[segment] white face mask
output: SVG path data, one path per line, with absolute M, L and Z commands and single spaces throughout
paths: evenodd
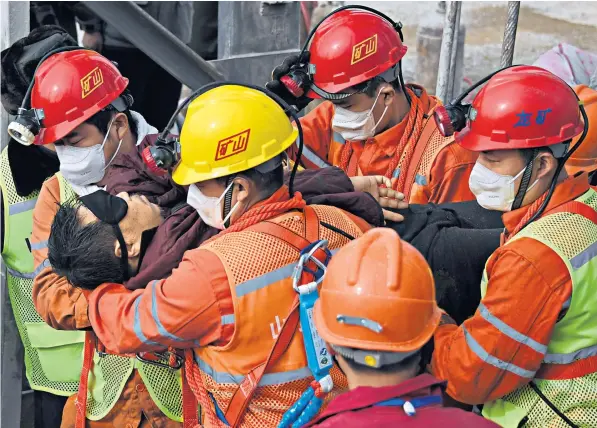
M 469 187 L 471 191 L 475 196 L 479 205 L 486 209 L 506 212 L 511 211 L 516 194 L 515 183 L 516 179 L 524 173 L 526 167 L 515 176 L 503 175 L 497 173 L 489 169 L 477 162 L 474 167 L 469 178 Z M 534 183 L 527 188 L 527 192 L 537 184 L 538 180 L 537 178 Z
M 381 93 L 381 89 L 377 95 L 373 104 L 370 110 L 359 112 L 354 112 L 344 108 L 336 106 L 334 115 L 332 121 L 332 127 L 333 131 L 340 133 L 345 140 L 351 141 L 361 141 L 373 137 L 377 126 L 383 118 L 389 106 L 386 106 L 380 118 L 376 123 L 373 118 L 373 110 Z
M 105 146 L 114 118 L 110 123 L 102 144 L 98 144 L 90 147 L 78 147 L 66 145 L 56 145 L 56 152 L 60 162 L 60 171 L 66 180 L 71 184 L 75 186 L 87 186 L 101 181 L 104 177 L 106 168 L 110 165 L 118 153 L 123 140 L 120 139 L 117 149 L 108 163 L 106 164 L 103 150 Z
M 187 197 L 187 204 L 196 209 L 203 222 L 210 226 L 223 231 L 226 223 L 238 206 L 239 202 L 234 205 L 226 217 L 222 219 L 222 201 L 227 193 L 234 183 L 230 183 L 230 184 L 220 197 L 209 197 L 203 194 L 195 184 L 190 185 Z

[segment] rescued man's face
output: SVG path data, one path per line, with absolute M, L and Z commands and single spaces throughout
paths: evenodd
M 149 202 L 145 196 L 135 195 L 131 196 L 126 193 L 120 193 L 117 196 L 125 200 L 128 206 L 127 215 L 118 223 L 124 239 L 128 246 L 141 241 L 141 237 L 144 231 L 152 229 L 159 226 L 162 220 L 159 207 Z M 81 219 L 83 225 L 98 221 L 97 217 L 86 207 L 81 206 L 78 213 Z

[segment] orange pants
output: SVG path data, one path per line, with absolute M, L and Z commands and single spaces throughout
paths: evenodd
M 105 417 L 98 421 L 94 421 L 86 420 L 85 426 L 89 428 L 182 428 L 182 423 L 171 420 L 163 414 L 154 402 L 146 388 L 137 370 L 135 370 L 125 385 L 121 395 L 115 405 Z M 75 394 L 68 399 L 64 408 L 61 428 L 74 428 L 76 419 Z

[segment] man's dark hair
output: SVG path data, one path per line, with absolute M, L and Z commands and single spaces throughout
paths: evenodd
M 256 187 L 260 189 L 260 196 L 263 200 L 268 198 L 279 189 L 281 188 L 284 183 L 284 168 L 282 164 L 271 171 L 266 173 L 260 173 L 257 169 L 253 168 L 233 175 L 233 177 L 240 176 L 250 180 L 255 183 Z M 229 175 L 218 179 L 218 182 L 225 184 L 230 177 Z
M 382 84 L 387 82 L 380 76 L 376 76 L 371 79 L 356 85 L 352 87 L 356 92 L 364 93 L 370 97 L 374 98 L 377 94 L 378 89 Z M 395 79 L 393 82 L 389 82 L 392 86 L 399 94 L 402 90 L 399 79 Z
M 537 150 L 537 155 L 541 153 L 549 153 L 555 156 L 554 152 L 550 146 L 544 146 L 536 149 L 531 148 L 525 149 L 520 149 L 521 152 L 525 161 L 525 163 L 529 163 L 532 159 L 534 150 Z M 560 144 L 571 144 L 572 140 L 568 140 Z M 556 152 L 560 153 L 562 152 L 561 147 L 559 147 L 560 150 Z M 570 146 L 568 146 L 568 150 L 570 150 Z M 561 158 L 555 158 L 560 160 Z
M 98 128 L 101 133 L 104 134 L 108 131 L 108 127 L 113 117 L 119 112 L 111 106 L 100 111 L 85 121 L 85 123 L 91 124 Z M 137 137 L 138 133 L 137 125 L 131 114 L 130 110 L 126 109 L 123 113 L 125 114 L 128 120 L 130 130 L 135 137 Z
M 123 277 L 120 259 L 115 255 L 114 248 L 116 239 L 112 226 L 99 220 L 83 226 L 78 212 L 82 204 L 78 201 L 70 201 L 65 204 L 61 204 L 52 224 L 50 236 L 48 242 L 48 257 L 54 272 L 61 276 L 65 276 L 71 285 L 86 289 L 93 289 L 105 282 L 123 283 Z

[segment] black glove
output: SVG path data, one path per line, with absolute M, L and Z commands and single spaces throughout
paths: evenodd
M 312 100 L 304 95 L 297 97 L 290 93 L 280 79 L 291 72 L 291 70 L 304 68 L 308 63 L 310 54 L 307 50 L 300 59 L 298 55 L 291 55 L 285 58 L 282 64 L 275 68 L 272 73 L 272 80 L 266 83 L 266 88 L 280 97 L 289 104 L 296 107 L 298 111 L 303 110 Z M 304 93 L 306 93 L 309 88 L 309 83 L 303 85 Z

